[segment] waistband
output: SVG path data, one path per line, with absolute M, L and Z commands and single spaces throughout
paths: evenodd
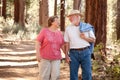
M 82 51 L 88 48 L 89 46 L 82 48 L 73 48 L 69 50 L 72 50 Z

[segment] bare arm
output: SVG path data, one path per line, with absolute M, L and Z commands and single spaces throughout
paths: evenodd
M 36 51 L 36 57 L 38 62 L 40 62 L 40 49 L 39 51 L 40 47 L 40 42 L 36 41 L 35 47 Z
M 86 37 L 84 33 L 80 33 L 80 37 L 88 42 L 95 42 L 95 39 L 91 37 Z
M 70 42 L 65 42 L 65 54 L 66 62 L 69 63 L 70 63 L 71 60 L 68 54 L 70 48 L 69 43 Z
M 65 53 L 65 43 L 61 48 L 64 53 Z
M 69 55 L 68 54 L 69 48 L 69 43 L 67 42 L 65 42 L 65 56 Z

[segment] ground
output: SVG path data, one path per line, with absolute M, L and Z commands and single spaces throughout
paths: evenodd
M 38 74 L 38 67 L 35 55 L 35 52 L 34 41 L 11 41 L 5 40 L 7 41 L 2 41 L 2 44 L 0 44 L 0 80 L 37 80 Z M 69 80 L 69 71 L 68 64 L 63 61 L 61 63 L 60 78 L 60 80 Z
M 16 41 L 4 40 L 0 39 L 0 80 L 39 80 L 37 79 L 38 77 L 38 67 L 35 54 L 35 42 L 33 41 Z M 108 78 L 105 73 L 105 69 L 106 69 L 105 65 L 106 63 L 103 64 L 103 61 L 101 65 L 101 63 L 101 59 L 97 61 L 97 64 L 99 61 L 100 65 L 96 65 L 96 60 L 95 61 L 95 62 L 92 68 L 93 68 L 93 80 L 119 80 L 119 78 L 115 79 L 111 78 L 113 77 Z M 67 62 L 66 64 L 64 60 L 62 60 L 61 63 L 60 76 L 60 80 L 69 80 L 69 68 Z M 81 70 L 79 70 L 79 80 L 81 80 L 80 78 L 81 74 Z M 97 57 L 96 55 L 96 59 L 101 58 L 99 54 L 98 58 Z M 95 68 L 99 67 L 98 68 L 98 69 Z M 111 59 L 110 57 L 109 59 Z M 95 71 L 96 70 L 98 71 Z

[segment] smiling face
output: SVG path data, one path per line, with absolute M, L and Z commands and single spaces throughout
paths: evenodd
M 54 18 L 54 22 L 52 22 L 52 25 L 56 26 L 57 28 L 60 24 L 60 22 L 58 18 Z
M 59 18 L 57 16 L 53 16 L 49 18 L 48 21 L 48 27 L 53 26 L 57 26 L 57 28 L 60 24 Z
M 80 22 L 80 16 L 78 15 L 72 15 L 68 17 L 71 23 L 75 24 L 73 25 L 78 25 Z

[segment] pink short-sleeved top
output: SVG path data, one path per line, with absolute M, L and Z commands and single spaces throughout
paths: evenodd
M 51 31 L 47 28 L 43 28 L 40 32 L 37 37 L 37 42 L 38 40 L 41 44 L 40 53 L 41 58 L 46 59 L 53 60 L 57 60 L 63 58 L 61 57 L 61 53 L 60 49 L 64 43 L 64 39 L 62 34 L 59 30 L 54 32 Z

